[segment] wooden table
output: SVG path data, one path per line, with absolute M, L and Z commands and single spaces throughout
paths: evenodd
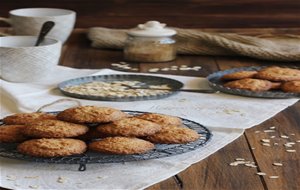
M 276 126 L 276 139 L 281 142 L 277 135 L 284 134 L 288 135 L 293 139 L 300 140 L 300 101 L 294 105 L 281 112 L 263 123 L 248 130 L 238 139 L 202 161 L 193 165 L 186 170 L 173 177 L 148 188 L 148 190 L 170 189 L 174 190 L 179 189 L 193 190 L 200 189 L 239 189 L 248 190 L 270 189 L 295 190 L 300 188 L 300 144 L 295 145 L 297 153 L 287 153 L 283 147 L 267 147 L 261 145 L 260 140 L 269 136 L 262 132 L 272 126 Z M 162 72 L 169 74 L 205 77 L 209 74 L 216 71 L 236 67 L 256 65 L 278 65 L 299 66 L 300 62 L 288 63 L 277 63 L 241 57 L 221 57 L 199 56 L 178 56 L 177 60 L 166 63 L 137 63 L 131 64 L 139 68 L 139 72 L 147 72 L 151 68 L 158 68 L 169 67 L 172 65 L 183 65 L 194 66 L 199 65 L 203 68 L 199 71 L 176 71 Z M 62 65 L 79 68 L 112 68 L 111 63 L 117 63 L 124 61 L 122 51 L 103 50 L 91 48 L 89 42 L 86 37 L 85 30 L 77 29 L 69 40 L 64 49 L 64 53 L 61 62 Z M 206 29 L 206 31 L 232 31 L 245 34 L 254 35 L 265 33 L 277 34 L 288 32 L 284 29 Z M 238 167 L 234 167 L 227 165 L 232 162 L 236 158 L 243 158 L 257 162 L 258 168 Z M 268 177 L 259 176 L 255 174 L 258 170 L 270 174 L 278 175 L 280 179 L 271 179 Z M 279 161 L 283 163 L 284 167 L 275 167 L 271 165 L 274 161 Z M 295 34 L 300 33 L 300 29 L 295 28 L 288 31 Z M 290 136 L 290 134 L 295 134 L 295 136 Z M 255 131 L 262 131 L 258 133 Z
M 299 102 L 279 113 L 270 119 L 245 131 L 241 137 L 212 155 L 198 163 L 194 164 L 187 169 L 173 177 L 147 188 L 147 190 L 163 190 L 170 189 L 174 190 L 179 189 L 192 190 L 201 189 L 205 190 L 216 189 L 228 189 L 258 190 L 263 189 L 278 190 L 292 190 L 300 189 L 300 143 L 295 144 L 296 153 L 287 153 L 282 145 L 283 140 L 277 136 L 282 135 L 287 135 L 294 140 L 300 140 L 300 104 Z M 168 74 L 204 77 L 215 71 L 244 66 L 275 65 L 299 66 L 300 62 L 288 63 L 278 63 L 253 59 L 242 57 L 221 57 L 199 56 L 179 56 L 175 61 L 164 63 L 133 63 L 134 66 L 139 68 L 139 72 L 147 72 L 151 68 L 157 68 L 168 67 L 175 65 L 201 66 L 203 68 L 199 71 L 176 71 L 162 72 Z M 123 56 L 121 51 L 111 50 L 103 50 L 91 48 L 89 42 L 86 37 L 86 29 L 76 29 L 64 47 L 61 59 L 61 65 L 78 68 L 90 68 L 94 69 L 107 68 L 112 68 L 111 63 L 118 63 L 123 61 Z M 269 33 L 275 34 L 288 32 L 296 34 L 300 33 L 300 28 L 286 29 L 282 29 L 206 29 L 206 31 L 232 31 L 245 34 L 254 35 Z M 269 136 L 262 131 L 272 126 L 276 126 L 276 141 L 281 142 L 280 148 L 272 145 L 272 147 L 262 146 L 260 140 Z M 229 166 L 229 163 L 233 162 L 237 158 L 243 158 L 256 162 L 259 168 L 237 167 Z M 259 176 L 255 174 L 259 171 L 279 176 L 279 179 L 271 179 L 267 176 Z M 283 167 L 276 167 L 271 164 L 276 161 L 283 163 Z

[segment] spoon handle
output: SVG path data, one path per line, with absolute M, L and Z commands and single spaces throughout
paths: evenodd
M 53 27 L 56 24 L 52 21 L 46 21 L 42 26 L 42 27 L 37 40 L 35 46 L 39 46 L 39 45 L 44 39 L 44 38 L 47 34 Z

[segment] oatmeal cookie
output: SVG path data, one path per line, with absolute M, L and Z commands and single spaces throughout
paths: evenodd
M 281 89 L 285 92 L 287 92 L 300 93 L 300 80 L 298 81 L 292 81 L 286 82 L 282 84 Z
M 161 126 L 153 122 L 141 119 L 132 117 L 128 118 L 126 118 L 119 120 L 113 122 L 108 124 L 97 127 L 97 130 L 101 133 L 107 134 L 113 136 L 121 136 L 140 137 L 150 135 L 151 135 L 161 130 Z
M 13 125 L 25 125 L 30 123 L 36 120 L 51 119 L 55 119 L 56 117 L 56 116 L 51 114 L 45 113 L 17 113 L 3 118 L 3 122 L 6 124 Z
M 221 78 L 221 80 L 237 80 L 247 78 L 253 78 L 257 73 L 257 71 L 240 71 L 236 72 L 223 75 Z
M 272 87 L 272 82 L 266 80 L 256 79 L 241 79 L 239 80 L 231 81 L 224 84 L 225 87 L 240 89 L 254 91 L 266 91 L 271 89 Z
M 117 120 L 121 119 L 127 116 L 127 114 L 119 110 L 112 108 L 107 107 L 87 106 L 79 106 L 81 107 L 70 108 L 63 111 L 58 114 L 57 117 L 60 120 L 76 123 L 106 123 Z
M 7 143 L 14 143 L 21 142 L 27 139 L 27 137 L 23 134 L 23 130 L 27 127 L 24 125 L 2 125 L 4 126 L 0 126 L 0 142 Z
M 89 144 L 89 149 L 94 151 L 112 154 L 138 154 L 147 152 L 154 148 L 154 144 L 145 140 L 140 139 L 136 138 L 122 137 L 108 137 L 101 140 L 93 142 Z
M 138 118 L 150 121 L 158 124 L 163 126 L 174 125 L 182 125 L 182 122 L 180 118 L 173 116 L 163 114 L 153 113 L 146 113 L 136 116 Z
M 285 81 L 289 81 L 300 80 L 300 71 L 299 69 L 285 68 L 273 66 L 274 67 L 268 67 L 261 70 L 255 75 L 255 78 L 263 79 L 273 81 L 280 81 L 284 82 Z
M 169 144 L 183 144 L 195 141 L 199 138 L 200 138 L 200 136 L 196 131 L 189 128 L 184 127 L 170 126 L 165 126 L 162 130 L 155 134 L 150 136 L 147 136 L 146 139 L 154 143 Z
M 87 147 L 85 143 L 86 142 L 80 141 L 82 140 L 63 138 L 58 139 L 46 138 L 48 139 L 45 138 L 41 139 L 34 139 L 26 141 L 17 146 L 17 150 L 22 153 L 27 155 L 39 157 L 55 157 L 66 156 L 84 153 L 85 152 Z
M 29 124 L 23 131 L 25 135 L 37 138 L 56 138 L 69 137 L 73 137 L 85 134 L 88 130 L 88 127 L 84 125 L 75 124 L 57 120 L 39 120 L 41 121 L 36 121 Z

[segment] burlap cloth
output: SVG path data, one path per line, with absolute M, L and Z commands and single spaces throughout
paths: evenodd
M 300 61 L 300 35 L 284 35 L 268 37 L 269 38 L 247 36 L 233 33 L 209 33 L 194 29 L 186 29 L 174 28 L 177 32 L 176 36 L 178 52 L 180 54 L 198 55 L 229 56 L 245 56 L 259 59 L 277 61 Z M 122 29 L 112 29 L 99 27 L 89 28 L 88 37 L 92 42 L 93 47 L 99 48 L 122 49 L 124 46 L 125 41 L 127 37 L 126 30 Z

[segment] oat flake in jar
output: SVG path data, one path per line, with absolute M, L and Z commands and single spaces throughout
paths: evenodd
M 142 62 L 165 62 L 174 60 L 176 57 L 176 49 L 174 35 L 175 37 L 176 31 L 169 28 L 165 28 L 166 24 L 161 23 L 157 21 L 149 21 L 144 24 L 140 24 L 135 28 L 128 31 L 128 37 L 124 49 L 124 57 L 127 61 Z

